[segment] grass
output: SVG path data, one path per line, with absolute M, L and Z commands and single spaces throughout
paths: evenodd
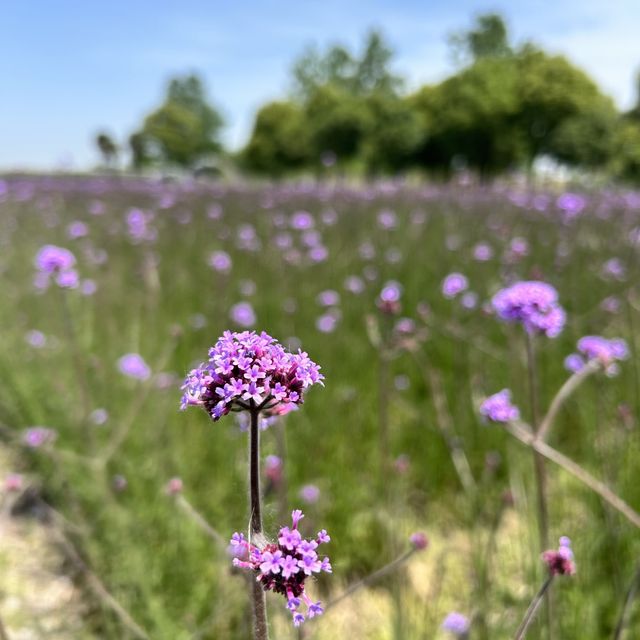
M 286 471 L 290 508 L 304 507 L 309 528 L 324 527 L 333 535 L 330 551 L 335 574 L 310 588 L 325 600 L 392 559 L 414 529 L 425 530 L 434 543 L 400 574 L 307 624 L 307 638 L 391 638 L 394 580 L 402 583 L 403 638 L 436 638 L 444 614 L 454 609 L 474 616 L 471 638 L 511 638 L 544 574 L 538 556 L 532 455 L 500 428 L 483 426 L 477 416 L 477 401 L 507 386 L 528 419 L 524 338 L 519 328 L 499 323 L 483 305 L 508 280 L 544 278 L 557 288 L 569 322 L 559 339 L 539 341 L 540 397 L 545 408 L 566 378 L 563 361 L 584 333 L 626 338 L 633 354 L 614 379 L 600 375 L 586 382 L 561 412 L 549 442 L 606 482 L 631 505 L 640 508 L 640 486 L 637 481 L 640 401 L 637 349 L 640 306 L 638 248 L 631 240 L 640 223 L 637 197 L 618 192 L 589 193 L 589 206 L 575 221 L 565 223 L 551 192 L 544 213 L 525 192 L 507 188 L 315 185 L 197 185 L 110 178 L 7 178 L 0 192 L 0 256 L 3 336 L 0 346 L 0 416 L 6 438 L 15 444 L 22 429 L 37 424 L 57 429 L 59 436 L 52 450 L 22 451 L 23 467 L 39 473 L 51 504 L 84 530 L 73 538 L 94 572 L 153 639 L 248 638 L 247 596 L 243 581 L 231 573 L 229 557 L 171 502 L 162 489 L 171 476 L 183 478 L 186 498 L 224 538 L 248 526 L 246 487 L 246 437 L 230 417 L 213 425 L 201 411 L 177 412 L 180 379 L 226 328 L 234 328 L 229 316 L 232 305 L 249 300 L 257 315 L 257 325 L 291 346 L 299 344 L 323 367 L 327 388 L 311 390 L 302 410 L 285 417 Z M 550 463 L 550 537 L 571 536 L 578 565 L 578 576 L 554 584 L 556 638 L 610 638 L 640 556 L 639 534 L 627 521 Z M 375 301 L 384 283 L 392 278 L 403 285 L 402 316 L 414 318 L 426 337 L 412 352 L 400 351 L 388 364 L 390 458 L 406 453 L 410 463 L 406 473 L 380 473 L 378 443 L 379 357 L 367 334 L 367 317 L 378 318 Z M 75 252 L 80 276 L 97 282 L 92 297 L 51 287 L 41 294 L 33 288 L 34 255 L 43 244 L 58 244 Z M 452 270 L 466 274 L 481 303 L 470 310 L 441 296 L 441 280 Z M 442 409 L 469 464 L 477 491 L 464 491 L 442 431 Z M 329 288 L 340 292 L 339 320 L 334 333 L 319 332 L 317 294 Z M 154 212 L 155 239 L 134 243 L 127 232 L 126 215 L 133 206 Z M 124 638 L 127 633 L 108 609 L 96 602 L 86 623 L 100 638 Z M 129 352 L 140 352 L 156 375 L 146 383 L 128 379 L 117 370 L 117 359 Z M 278 638 L 295 637 L 277 596 L 267 598 Z M 290 215 L 302 209 L 313 214 L 317 239 L 289 227 Z M 206 263 L 213 250 L 228 251 L 234 264 L 230 274 L 215 273 Z M 82 391 L 88 392 L 90 409 L 105 408 L 110 416 L 102 427 L 87 422 Z M 504 258 L 513 237 L 527 238 L 529 254 L 514 262 Z M 318 484 L 322 495 L 316 504 L 303 506 L 297 492 L 308 483 Z M 617 256 L 627 270 L 620 281 L 603 275 L 604 262 Z M 279 525 L 275 495 L 265 505 L 265 530 L 274 533 Z M 329 252 L 326 261 L 311 263 L 306 244 L 319 241 Z M 70 240 L 65 229 L 76 219 L 89 225 L 87 237 Z M 486 241 L 495 253 L 487 263 L 473 260 L 473 246 Z M 25 341 L 25 333 L 36 328 L 47 336 L 46 346 L 37 350 Z M 358 296 L 343 289 L 346 277 L 362 276 L 366 289 Z M 381 210 L 395 211 L 398 225 L 385 231 L 377 220 Z M 273 428 L 263 435 L 263 455 L 278 451 Z M 640 616 L 632 610 L 625 638 L 640 633 Z M 600 303 L 610 295 L 619 298 L 619 313 L 604 311 Z M 293 246 L 280 249 L 275 238 L 288 233 Z M 126 490 L 114 490 L 113 476 L 125 476 Z M 96 200 L 105 207 L 102 216 L 89 213 Z M 104 466 L 94 463 L 107 451 L 113 453 Z M 490 533 L 496 525 L 495 543 L 486 554 Z M 434 399 L 433 375 L 442 394 Z M 514 501 L 502 508 L 507 490 Z

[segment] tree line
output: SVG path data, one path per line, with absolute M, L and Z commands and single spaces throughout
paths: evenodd
M 495 13 L 479 16 L 470 28 L 449 36 L 451 50 L 459 69 L 444 81 L 407 93 L 404 79 L 392 70 L 393 53 L 379 31 L 369 32 L 359 53 L 337 44 L 322 51 L 311 46 L 295 62 L 292 69 L 292 87 L 288 97 L 263 105 L 257 113 L 249 141 L 243 149 L 233 154 L 224 151 L 220 138 L 224 120 L 209 100 L 202 80 L 194 75 L 171 79 L 164 102 L 148 116 L 128 141 L 132 167 L 173 166 L 194 170 L 220 171 L 221 164 L 230 164 L 248 173 L 277 177 L 299 173 L 340 172 L 371 176 L 419 170 L 445 179 L 460 168 L 474 171 L 485 179 L 510 170 L 530 170 L 535 160 L 544 155 L 570 167 L 603 172 L 618 179 L 640 182 L 640 82 L 637 107 L 626 113 L 620 113 L 586 73 L 562 56 L 549 54 L 531 42 L 513 45 L 503 18 Z M 110 136 L 101 132 L 95 140 L 106 164 L 114 165 L 119 149 Z

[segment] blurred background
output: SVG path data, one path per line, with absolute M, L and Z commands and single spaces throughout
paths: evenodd
M 305 1 L 187 2 L 33 3 L 4 0 L 0 11 L 0 407 L 0 640 L 243 640 L 252 636 L 246 580 L 231 564 L 228 540 L 248 528 L 246 423 L 229 415 L 214 424 L 203 410 L 178 411 L 184 375 L 202 362 L 223 330 L 266 330 L 290 350 L 304 349 L 322 368 L 327 386 L 310 390 L 302 408 L 263 426 L 262 451 L 265 532 L 272 540 L 295 508 L 305 509 L 304 535 L 327 528 L 333 573 L 308 580 L 310 596 L 323 601 L 326 611 L 297 630 L 280 594 L 266 594 L 273 638 L 299 640 L 511 640 L 548 571 L 539 554 L 569 536 L 578 572 L 557 578 L 526 636 L 530 640 L 630 640 L 640 637 L 640 486 L 638 479 L 640 396 L 640 5 L 637 0 L 533 2 Z M 583 360 L 576 343 L 586 334 L 616 339 L 617 355 L 572 390 L 557 412 L 546 442 L 574 471 L 546 460 L 548 522 L 541 528 L 532 452 L 502 425 L 490 425 L 479 411 L 485 398 L 508 388 L 524 422 L 535 426 Z M 492 299 L 502 288 L 527 280 L 542 281 L 556 290 L 567 320 L 553 339 L 501 320 Z M 579 480 L 585 474 L 624 503 L 603 499 Z
M 416 172 L 441 177 L 466 167 L 485 176 L 535 169 L 592 172 L 627 180 L 638 180 L 638 75 L 640 47 L 637 36 L 640 10 L 633 0 L 612 3 L 560 1 L 541 9 L 539 3 L 421 2 L 330 3 L 251 2 L 238 6 L 190 1 L 178 6 L 140 1 L 132 6 L 117 2 L 80 10 L 73 2 L 45 3 L 34 17 L 26 4 L 8 1 L 3 8 L 2 75 L 8 80 L 3 96 L 0 167 L 6 170 L 86 170 L 99 167 L 123 170 L 182 170 L 226 175 L 251 174 L 274 176 L 329 172 L 359 176 Z

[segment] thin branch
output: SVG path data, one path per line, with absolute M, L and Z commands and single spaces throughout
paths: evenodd
M 221 546 L 226 547 L 227 542 L 220 533 L 213 528 L 206 520 L 182 495 L 175 496 L 175 501 L 178 507 L 185 513 L 198 525 L 200 529 Z
M 640 529 L 640 514 L 632 508 L 609 488 L 606 484 L 598 480 L 582 467 L 566 456 L 535 437 L 530 428 L 522 423 L 511 423 L 505 426 L 509 432 L 519 440 L 542 455 L 560 466 L 590 488 L 614 508 L 625 516 L 631 523 Z
M 626 623 L 626 619 L 632 603 L 636 595 L 637 590 L 640 585 L 640 567 L 638 567 L 628 588 L 622 610 L 621 610 L 614 634 L 614 640 L 621 640 Z
M 324 608 L 325 612 L 329 609 L 335 606 L 358 590 L 371 584 L 400 567 L 405 562 L 418 550 L 413 547 L 386 565 L 371 574 L 349 586 L 343 593 L 328 602 Z
M 582 369 L 575 373 L 567 380 L 553 399 L 547 413 L 541 423 L 538 432 L 538 439 L 544 441 L 559 411 L 565 402 L 582 383 L 591 375 L 601 369 L 601 365 L 597 358 L 588 362 Z
M 137 638 L 141 640 L 149 640 L 150 638 L 146 631 L 139 626 L 125 608 L 111 595 L 97 575 L 93 573 L 74 546 L 65 535 L 63 532 L 53 526 L 52 530 L 65 554 L 84 578 L 88 586 L 96 598 L 112 611 L 124 626 Z
M 545 581 L 540 589 L 532 601 L 514 637 L 515 640 L 523 640 L 525 637 L 528 629 L 535 618 L 535 615 L 543 599 L 553 580 L 553 574 L 551 574 Z

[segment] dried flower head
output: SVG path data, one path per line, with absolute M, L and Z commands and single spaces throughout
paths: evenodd
M 303 539 L 298 529 L 299 522 L 304 517 L 302 511 L 296 509 L 292 514 L 292 527 L 284 527 L 280 529 L 277 543 L 267 543 L 261 548 L 249 541 L 240 533 L 234 533 L 231 539 L 231 547 L 234 557 L 233 562 L 234 566 L 252 570 L 257 574 L 256 580 L 262 584 L 264 589 L 273 591 L 282 595 L 287 599 L 287 607 L 292 614 L 294 626 L 298 626 L 304 622 L 306 617 L 310 618 L 323 613 L 323 609 L 319 601 L 314 602 L 305 592 L 305 581 L 309 576 L 323 572 L 332 573 L 332 568 L 328 557 L 320 559 L 317 552 L 319 545 L 330 542 L 330 537 L 325 530 L 321 530 L 313 540 Z M 307 606 L 304 614 L 299 610 L 303 603 Z
M 182 387 L 181 410 L 190 405 L 203 406 L 215 422 L 233 410 L 246 410 L 269 411 L 283 405 L 302 405 L 304 394 L 309 387 L 317 383 L 322 384 L 323 377 L 319 366 L 310 359 L 306 353 L 299 350 L 297 354 L 290 353 L 273 338 L 265 333 L 227 331 L 209 351 L 209 359 L 188 374 Z

